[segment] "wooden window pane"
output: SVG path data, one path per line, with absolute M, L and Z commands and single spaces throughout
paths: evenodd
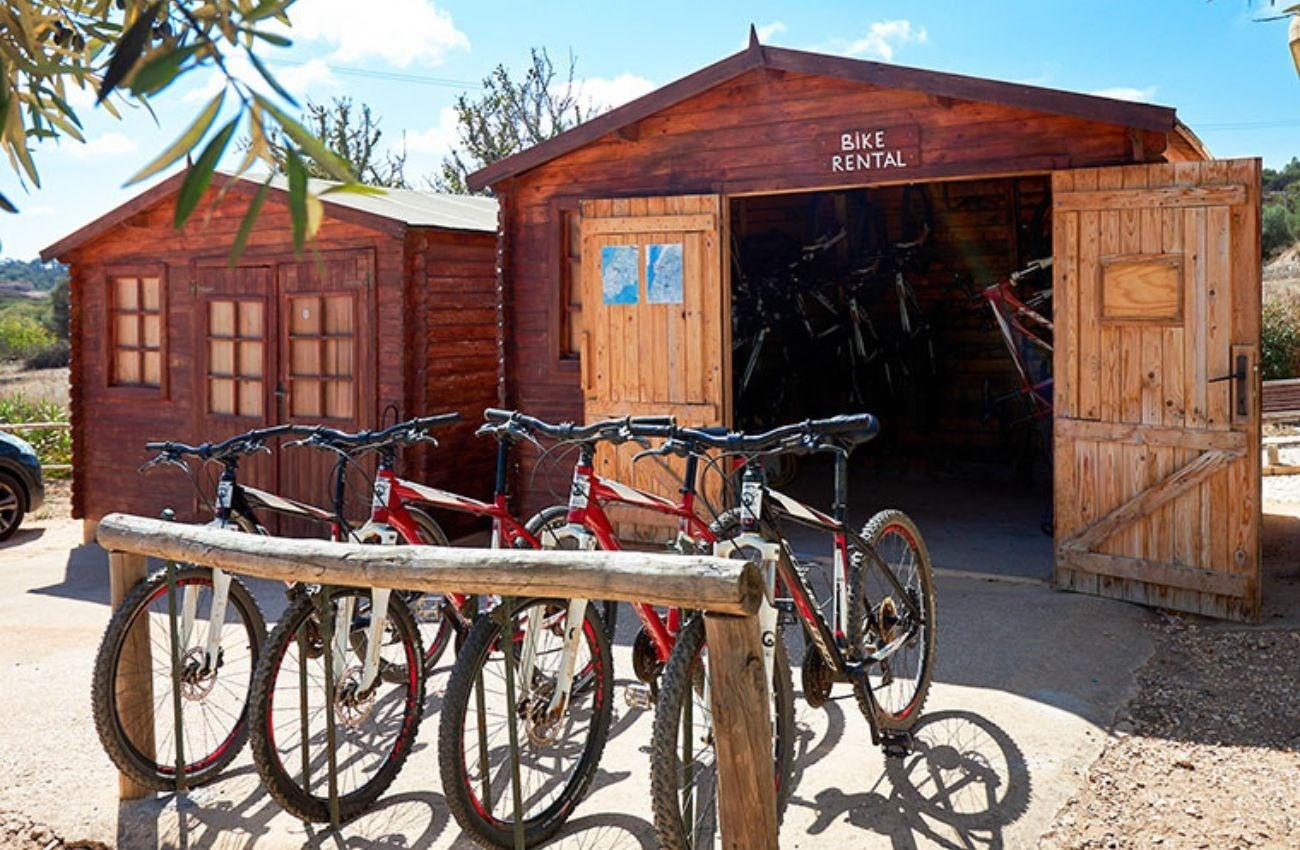
M 300 297 L 291 299 L 291 309 L 290 330 L 293 335 L 320 335 L 322 328 L 320 298 Z
M 352 331 L 352 298 L 348 296 L 337 296 L 326 299 L 326 312 L 324 332 L 328 335 L 350 335 Z
M 262 302 L 246 301 L 239 304 L 239 319 L 238 332 L 240 337 L 255 339 L 264 339 L 264 308 Z
M 291 342 L 291 362 L 290 375 L 312 377 L 321 375 L 321 354 L 319 341 L 315 339 L 300 340 L 296 339 Z
M 231 301 L 212 301 L 209 307 L 209 335 L 215 337 L 231 337 L 235 335 L 235 303 Z
M 325 385 L 326 398 L 325 402 L 326 408 L 325 415 L 330 418 L 351 419 L 353 414 L 352 393 L 352 381 L 330 381 Z
M 238 374 L 244 377 L 259 378 L 263 377 L 263 344 L 259 342 L 241 342 L 238 347 Z
M 136 314 L 117 315 L 115 322 L 115 341 L 116 347 L 133 349 L 140 346 L 139 323 Z
M 161 316 L 157 314 L 145 314 L 142 321 L 144 334 L 143 343 L 144 347 L 151 349 L 159 349 L 161 346 Z
M 113 278 L 113 305 L 115 309 L 133 311 L 138 309 L 138 280 L 134 278 Z
M 153 350 L 146 350 L 143 354 L 143 371 L 140 383 L 150 386 L 161 386 L 161 357 L 160 352 Z
M 119 349 L 115 355 L 115 367 L 114 372 L 117 384 L 139 384 L 141 376 L 140 365 L 140 358 L 138 352 L 134 350 L 125 350 Z
M 238 412 L 240 416 L 260 417 L 263 411 L 262 398 L 262 383 L 258 381 L 241 381 L 239 385 L 239 394 Z
M 221 414 L 232 414 L 236 413 L 235 398 L 235 381 L 228 379 L 216 378 L 209 381 L 209 408 L 212 413 Z
M 290 405 L 291 415 L 295 417 L 320 417 L 322 413 L 320 400 L 321 390 L 320 382 L 316 380 L 310 380 L 296 379 L 291 382 L 291 401 Z
M 209 346 L 209 373 L 214 376 L 232 376 L 236 374 L 235 365 L 235 342 L 220 340 L 211 340 Z
M 325 341 L 325 375 L 339 377 L 349 377 L 353 376 L 352 365 L 352 339 L 340 340 L 331 340 Z
M 157 313 L 160 309 L 160 278 L 152 277 L 154 278 L 144 278 L 140 280 L 141 303 L 144 310 Z

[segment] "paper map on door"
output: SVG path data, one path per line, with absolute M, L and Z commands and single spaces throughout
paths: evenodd
M 646 266 L 647 298 L 648 303 L 683 303 L 683 247 L 681 243 L 665 243 L 647 245 Z

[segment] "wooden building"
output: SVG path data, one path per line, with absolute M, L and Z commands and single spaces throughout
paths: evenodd
M 184 174 L 175 175 L 44 250 L 41 257 L 69 263 L 71 280 L 71 412 L 74 452 L 73 515 L 87 520 L 88 533 L 98 519 L 113 510 L 154 516 L 167 505 L 183 516 L 196 507 L 193 487 L 175 470 L 138 475 L 147 440 L 216 441 L 244 430 L 282 422 L 323 424 L 346 430 L 373 428 L 396 417 L 460 410 L 467 422 L 439 433 L 440 449 L 413 452 L 402 472 L 427 483 L 476 483 L 478 496 L 490 493 L 493 447 L 472 436 L 483 407 L 496 403 L 498 375 L 497 285 L 495 273 L 496 202 L 393 189 L 381 196 L 326 194 L 319 234 L 301 257 L 294 256 L 285 184 L 274 182 L 243 254 L 232 268 L 228 258 L 241 221 L 260 183 L 237 179 L 212 208 L 222 176 L 182 230 L 172 228 L 173 209 Z M 301 447 L 250 460 L 241 467 L 241 479 L 326 507 L 331 458 Z
M 1214 162 L 1171 108 L 763 46 L 753 36 L 747 49 L 472 175 L 471 187 L 490 187 L 500 203 L 506 403 L 552 419 L 671 412 L 691 422 L 753 424 L 864 408 L 880 414 L 891 455 L 929 457 L 1010 451 L 985 399 L 1016 387 L 1011 355 L 969 295 L 1046 254 L 1055 260 L 1045 287 L 1055 304 L 1054 378 L 1055 578 L 1062 587 L 1224 617 L 1254 619 L 1260 612 L 1258 350 L 1259 332 L 1259 161 Z M 840 337 L 839 348 L 787 348 L 783 368 L 814 367 L 747 400 L 750 360 L 764 330 L 792 311 L 811 339 Z M 524 473 L 518 484 L 533 507 L 553 498 L 554 484 Z M 817 292 L 801 288 L 823 258 L 836 281 Z M 841 370 L 852 346 L 862 366 L 836 384 L 818 376 Z M 629 472 L 622 456 L 601 461 L 627 475 L 651 477 L 648 467 Z M 838 300 L 816 317 L 818 296 Z

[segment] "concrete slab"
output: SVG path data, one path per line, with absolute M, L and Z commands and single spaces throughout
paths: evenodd
M 783 848 L 1033 846 L 1102 748 L 1106 728 L 1152 648 L 1145 624 L 1156 615 L 1132 605 L 1055 592 L 1044 586 L 944 575 L 939 581 L 939 658 L 935 686 L 917 735 L 921 745 L 908 759 L 889 764 L 868 742 L 867 727 L 850 695 L 818 710 L 800 704 L 797 775 L 781 836 Z M 118 804 L 114 769 L 96 741 L 88 703 L 90 668 L 100 634 L 108 619 L 105 557 L 96 547 L 79 547 L 79 529 L 55 523 L 38 537 L 26 536 L 0 550 L 0 618 L 10 639 L 0 642 L 0 667 L 11 674 L 0 703 L 10 733 L 0 737 L 0 761 L 10 777 L 0 790 L 0 809 L 19 810 L 70 840 L 85 839 L 131 850 L 170 847 L 240 848 L 375 847 L 469 848 L 448 814 L 436 779 L 436 717 L 427 718 L 408 766 L 375 811 L 345 826 L 339 834 L 301 824 L 279 811 L 261 789 L 246 753 L 221 780 L 184 796 Z M 648 789 L 650 713 L 630 711 L 617 694 L 614 731 L 593 790 L 555 846 L 578 848 L 654 848 Z M 623 617 L 615 658 L 620 681 L 630 678 L 631 613 Z M 431 682 L 430 712 L 436 712 L 445 677 Z M 793 660 L 801 659 L 801 641 L 790 639 Z

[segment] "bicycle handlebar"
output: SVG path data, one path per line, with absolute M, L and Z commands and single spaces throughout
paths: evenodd
M 264 449 L 266 440 L 292 433 L 304 433 L 306 429 L 302 426 L 284 424 L 260 429 L 255 429 L 236 435 L 216 444 L 205 442 L 195 446 L 173 441 L 149 442 L 145 444 L 146 450 L 157 451 L 171 459 L 178 459 L 183 456 L 192 456 L 205 460 L 220 460 L 243 454 L 249 454 Z
M 677 427 L 668 432 L 642 432 L 643 436 L 665 437 L 668 441 L 655 452 L 688 454 L 702 446 L 740 454 L 778 451 L 787 452 L 812 452 L 837 448 L 850 449 L 875 437 L 879 427 L 877 417 L 868 413 L 845 415 L 784 425 L 759 434 L 749 434 L 712 427 L 700 428 Z
M 670 416 L 632 416 L 615 419 L 608 419 L 585 425 L 580 425 L 570 422 L 552 424 L 517 411 L 489 408 L 484 411 L 485 424 L 479 428 L 479 433 L 491 433 L 495 435 L 506 433 L 530 434 L 537 433 L 559 441 L 593 442 L 602 441 L 621 443 L 640 435 L 636 430 L 642 427 L 674 427 L 675 419 Z
M 434 440 L 426 434 L 430 428 L 448 425 L 460 420 L 459 412 L 451 412 L 432 416 L 415 418 L 398 423 L 378 431 L 364 431 L 350 433 L 322 426 L 311 427 L 299 431 L 307 436 L 291 445 L 309 445 L 349 453 L 356 453 L 402 443 L 416 442 L 425 439 Z

